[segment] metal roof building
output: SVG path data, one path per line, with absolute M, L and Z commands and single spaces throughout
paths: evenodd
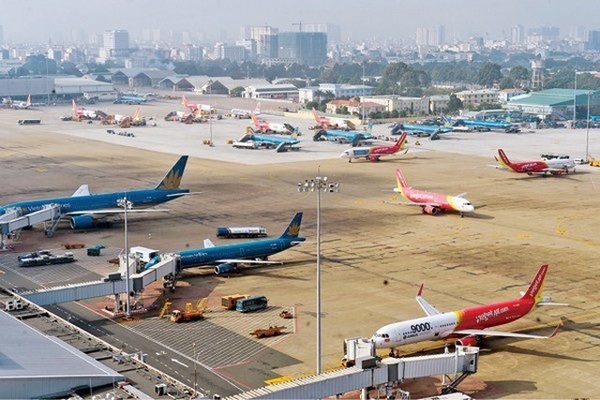
M 590 96 L 590 107 L 594 108 L 600 106 L 600 91 L 579 90 L 555 88 L 531 93 L 524 95 L 514 97 L 508 101 L 507 106 L 508 109 L 541 115 L 549 115 L 554 114 L 561 115 L 567 118 L 572 118 L 574 102 L 576 102 L 577 108 L 577 115 L 584 115 L 583 108 L 587 111 L 588 97 L 588 93 Z
M 4 311 L 0 311 L 0 328 L 2 332 L 2 339 L 0 343 L 0 399 L 33 398 L 66 395 L 75 388 L 90 388 L 112 384 L 125 380 L 123 376 L 83 353 L 56 337 L 46 336 L 11 316 Z

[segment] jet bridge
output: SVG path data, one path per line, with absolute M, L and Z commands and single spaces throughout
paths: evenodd
M 357 360 L 356 366 L 336 371 L 299 379 L 257 389 L 224 398 L 232 400 L 265 399 L 274 399 L 323 398 L 359 390 L 362 391 L 361 398 L 367 399 L 367 388 L 374 387 L 386 393 L 386 398 L 394 398 L 394 384 L 399 383 L 406 379 L 440 375 L 453 375 L 455 379 L 443 390 L 450 393 L 467 376 L 477 371 L 479 348 L 462 346 L 457 345 L 454 353 L 448 353 L 416 357 L 396 358 L 387 358 L 379 362 L 373 357 L 367 357 Z M 407 394 L 398 388 L 398 396 Z
M 61 212 L 59 204 L 52 204 L 46 206 L 40 210 L 21 216 L 21 210 L 16 208 L 7 210 L 7 212 L 0 217 L 0 231 L 1 237 L 0 250 L 6 250 L 8 246 L 8 240 L 10 235 L 25 227 L 31 226 L 40 223 L 44 223 L 48 221 L 52 221 L 52 225 L 49 229 L 45 229 L 48 236 L 52 236 L 60 219 Z
M 117 296 L 123 293 L 127 293 L 127 284 L 120 271 L 103 278 L 101 281 L 69 285 L 40 290 L 19 293 L 19 295 L 32 302 L 40 306 L 51 304 L 81 300 L 111 295 Z M 179 262 L 179 256 L 169 254 L 161 255 L 161 261 L 149 268 L 138 273 L 130 274 L 130 281 L 129 290 L 137 294 L 141 293 L 146 286 L 166 276 L 175 276 L 177 272 L 177 266 Z M 136 257 L 129 257 L 129 262 L 130 268 L 136 264 Z M 125 261 L 125 256 L 123 255 L 120 260 L 124 266 Z

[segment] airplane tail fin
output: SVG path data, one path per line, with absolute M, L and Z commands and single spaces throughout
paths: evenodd
M 182 97 L 182 105 L 187 108 L 188 106 L 187 100 L 185 96 L 185 94 L 183 94 Z
M 500 160 L 498 160 L 502 166 L 513 169 L 512 164 L 502 149 L 498 149 L 498 153 L 500 158 Z
M 72 101 L 72 109 L 73 113 L 75 113 L 77 108 L 74 98 Z
M 255 115 L 254 112 L 251 112 L 251 118 L 253 123 L 255 127 L 260 129 L 260 125 L 257 120 Z
M 189 156 L 182 156 L 168 172 L 162 180 L 158 184 L 155 188 L 155 190 L 167 190 L 178 189 L 184 172 L 188 157 Z
M 31 96 L 29 93 L 27 100 L 26 104 L 28 105 L 26 106 L 31 106 Z
M 536 304 L 542 300 L 542 287 L 548 267 L 547 263 L 541 266 L 524 295 L 523 294 L 522 298 L 533 299 L 535 300 Z
M 283 239 L 298 238 L 300 231 L 301 224 L 302 220 L 303 212 L 298 212 L 291 221 L 290 223 L 284 232 L 284 233 L 279 237 Z
M 396 169 L 396 175 L 398 188 L 400 191 L 404 188 L 409 187 L 409 185 L 407 184 L 403 175 L 399 169 Z
M 406 144 L 407 132 L 403 132 L 403 133 L 394 146 L 395 149 L 398 150 L 404 148 L 405 144 Z
M 258 102 L 255 108 L 254 113 L 255 115 L 259 115 L 261 112 L 261 106 L 260 102 Z
M 314 118 L 317 123 L 321 123 L 322 122 L 319 115 L 318 114 L 315 108 L 313 106 L 312 109 Z

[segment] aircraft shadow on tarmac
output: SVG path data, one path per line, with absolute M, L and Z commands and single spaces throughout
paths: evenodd
M 479 398 L 487 398 L 486 394 L 488 390 L 492 391 L 488 394 L 500 395 L 498 394 L 507 395 L 513 395 L 535 393 L 538 388 L 536 382 L 523 380 L 486 380 L 486 389 L 476 392 L 475 396 Z

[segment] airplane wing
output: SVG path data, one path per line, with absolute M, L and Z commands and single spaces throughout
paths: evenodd
M 442 313 L 436 308 L 429 303 L 423 298 L 421 296 L 423 288 L 423 284 L 422 284 L 416 297 L 416 300 L 427 315 L 428 316 L 437 315 Z
M 552 334 L 548 336 L 533 335 L 517 333 L 500 331 L 493 331 L 485 329 L 481 330 L 475 329 L 471 329 L 456 331 L 453 332 L 453 334 L 461 334 L 469 336 L 476 336 L 481 335 L 486 336 L 509 337 L 527 338 L 540 339 L 546 339 L 551 338 L 557 335 L 561 325 L 560 323 L 554 330 Z
M 464 192 L 462 193 L 461 193 L 455 196 L 456 197 L 460 197 L 460 198 L 464 197 L 467 193 L 468 192 Z
M 208 248 L 215 247 L 214 243 L 209 239 L 208 238 L 204 240 L 204 248 Z
M 219 259 L 221 260 L 216 260 L 215 263 L 239 264 L 283 264 L 283 262 L 279 261 L 258 260 L 250 259 Z

